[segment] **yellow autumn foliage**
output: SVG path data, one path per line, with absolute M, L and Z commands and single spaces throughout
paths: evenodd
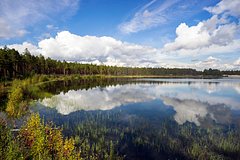
M 10 115 L 8 116 L 17 117 L 20 115 L 21 111 L 21 107 L 23 104 L 23 92 L 22 88 L 18 87 L 13 89 L 12 90 L 12 91 L 9 96 L 9 99 L 7 105 L 6 112 Z
M 39 114 L 32 114 L 25 125 L 23 125 L 20 131 L 19 137 L 20 137 L 22 143 L 21 144 L 23 149 L 29 150 L 29 152 L 23 152 L 25 153 L 24 157 L 32 159 L 53 159 L 51 158 L 63 160 L 74 159 L 80 159 L 80 154 L 76 152 L 76 150 L 74 145 L 74 141 L 72 138 L 68 139 L 64 139 L 62 134 L 61 129 L 57 128 L 50 124 L 46 124 L 46 126 L 43 121 L 42 123 Z

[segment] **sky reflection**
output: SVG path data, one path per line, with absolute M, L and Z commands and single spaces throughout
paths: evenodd
M 42 105 L 54 108 L 61 114 L 66 115 L 76 111 L 83 110 L 87 111 L 94 110 L 110 110 L 114 108 L 130 104 L 146 102 L 156 100 L 161 100 L 165 106 L 172 107 L 175 112 L 174 118 L 178 124 L 183 124 L 186 122 L 192 122 L 198 125 L 207 117 L 218 123 L 226 123 L 231 120 L 231 116 L 225 116 L 223 120 L 221 117 L 220 110 L 230 114 L 231 110 L 240 110 L 240 80 L 195 80 L 191 81 L 181 80 L 176 80 L 166 81 L 158 80 L 164 83 L 142 83 L 111 86 L 104 88 L 97 87 L 90 90 L 76 90 L 78 91 L 70 90 L 65 93 L 61 92 L 61 93 L 50 98 L 46 98 L 39 101 Z

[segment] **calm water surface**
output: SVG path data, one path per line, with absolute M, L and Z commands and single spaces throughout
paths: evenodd
M 55 110 L 59 115 L 61 117 L 71 116 L 71 113 L 79 111 L 94 111 L 98 112 L 102 111 L 129 110 L 144 110 L 155 112 L 154 116 L 161 116 L 165 114 L 170 117 L 173 117 L 176 122 L 181 125 L 187 122 L 191 122 L 198 126 L 204 125 L 205 121 L 211 121 L 217 124 L 236 124 L 235 120 L 239 118 L 240 108 L 240 80 L 236 79 L 213 79 L 209 80 L 199 79 L 138 79 L 134 84 L 132 83 L 120 85 L 120 84 L 112 86 L 100 87 L 97 86 L 90 89 L 69 90 L 45 99 L 39 101 L 39 106 L 45 106 L 46 110 L 51 109 Z M 158 110 L 165 108 L 158 114 L 156 114 Z M 136 114 L 131 111 L 132 116 Z
M 122 82 L 114 81 L 114 85 L 110 82 L 106 85 L 97 85 L 90 87 L 76 87 L 73 89 L 65 89 L 52 97 L 39 100 L 36 106 L 32 109 L 38 112 L 48 121 L 52 121 L 56 124 L 62 126 L 64 134 L 68 136 L 78 136 L 82 137 L 91 134 L 87 127 L 91 125 L 91 129 L 100 134 L 102 127 L 106 130 L 103 134 L 108 138 L 117 142 L 118 154 L 126 156 L 125 159 L 149 159 L 170 158 L 187 159 L 186 155 L 182 154 L 193 148 L 194 143 L 203 144 L 208 152 L 214 155 L 219 155 L 232 158 L 239 158 L 239 153 L 235 153 L 234 150 L 227 154 L 222 146 L 215 147 L 230 134 L 235 133 L 239 136 L 240 120 L 240 79 L 137 79 Z M 231 145 L 240 147 L 240 142 L 235 140 Z M 180 152 L 183 147 L 189 147 Z M 200 146 L 201 152 L 205 151 Z M 160 151 L 155 148 L 159 148 L 163 147 Z M 141 148 L 137 144 L 143 144 Z M 169 148 L 164 149 L 164 145 Z

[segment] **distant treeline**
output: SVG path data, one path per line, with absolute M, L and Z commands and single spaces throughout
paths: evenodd
M 208 75 L 221 76 L 224 74 L 240 74 L 240 71 L 221 71 L 214 69 L 210 69 L 202 71 L 198 71 L 194 69 L 186 68 L 187 69 L 173 68 L 150 68 L 128 67 L 122 67 L 101 65 L 89 64 L 82 64 L 75 62 L 68 62 L 64 61 L 54 60 L 50 58 L 46 58 L 41 55 L 37 56 L 31 55 L 27 48 L 23 54 L 19 54 L 19 52 L 14 49 L 10 49 L 6 47 L 2 48 L 4 49 L 0 49 L 0 80 L 7 80 L 15 78 L 22 78 L 34 75 L 35 74 L 45 74 L 50 75 L 48 74 L 67 75 L 71 74 L 90 75 L 94 75 L 98 74 L 103 75 L 117 75 L 115 76 L 122 75 L 161 75 L 165 76 L 172 75 L 189 75 L 193 76 L 202 75 Z

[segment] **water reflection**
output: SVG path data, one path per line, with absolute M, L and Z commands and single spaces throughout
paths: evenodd
M 188 121 L 190 122 L 194 122 L 195 124 L 199 126 L 200 125 L 199 120 L 200 117 L 205 117 L 208 113 L 208 109 L 207 111 L 208 105 L 209 104 L 197 101 L 191 100 L 181 100 L 179 99 L 166 97 L 162 97 L 164 104 L 172 106 L 176 112 L 175 116 L 174 114 L 174 118 L 178 123 L 179 124 L 183 124 Z M 214 117 L 212 116 L 214 115 L 210 114 L 212 118 Z
M 183 124 L 188 121 L 188 122 L 192 122 L 199 126 L 201 121 L 203 122 L 204 119 L 209 118 L 217 123 L 226 124 L 230 122 L 231 120 L 231 111 L 229 107 L 224 104 L 210 105 L 209 103 L 192 100 L 186 99 L 188 100 L 181 100 L 176 98 L 162 97 L 164 104 L 172 106 L 176 112 L 175 116 L 174 114 L 174 118 L 178 123 L 179 124 Z
M 89 111 L 92 110 L 110 110 L 117 107 L 123 107 L 130 104 L 137 104 L 141 107 L 139 104 L 157 100 L 164 103 L 160 103 L 157 105 L 163 105 L 167 106 L 175 111 L 174 119 L 179 124 L 183 124 L 188 121 L 194 123 L 198 126 L 206 123 L 210 120 L 216 123 L 220 123 L 224 124 L 232 122 L 232 110 L 240 110 L 240 81 L 235 79 L 211 80 L 207 80 L 165 79 L 144 79 L 135 84 L 128 84 L 104 87 L 97 87 L 90 90 L 70 90 L 67 92 L 62 92 L 59 94 L 39 101 L 42 105 L 54 108 L 61 114 L 66 115 L 81 110 Z

